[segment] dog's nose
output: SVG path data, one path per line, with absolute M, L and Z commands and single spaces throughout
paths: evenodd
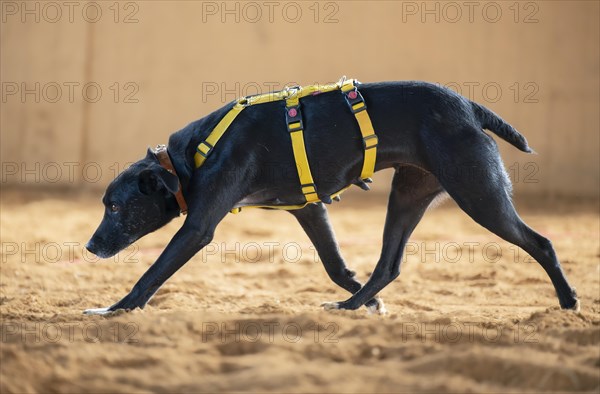
M 90 242 L 89 240 L 85 246 L 85 247 L 88 251 L 95 255 L 96 253 L 96 247 L 91 239 Z

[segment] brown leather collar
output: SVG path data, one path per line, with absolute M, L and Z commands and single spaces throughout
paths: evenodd
M 153 152 L 157 158 L 161 166 L 174 175 L 179 179 L 179 178 L 168 153 L 166 145 L 157 145 Z M 179 184 L 178 191 L 174 195 L 180 208 L 180 213 L 185 215 L 187 212 L 187 205 L 183 195 L 182 190 L 181 182 L 179 180 Z

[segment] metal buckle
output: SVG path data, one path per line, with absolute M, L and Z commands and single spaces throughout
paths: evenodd
M 294 85 L 292 86 L 285 86 L 280 92 L 282 99 L 287 100 L 292 98 L 298 95 L 302 88 L 300 85 Z
M 155 155 L 163 151 L 166 151 L 167 149 L 166 145 L 164 144 L 158 144 L 152 151 Z
M 288 94 L 293 94 L 297 92 L 303 88 L 300 85 L 296 84 L 297 85 L 288 86 L 286 85 L 283 89 L 284 92 L 288 92 Z

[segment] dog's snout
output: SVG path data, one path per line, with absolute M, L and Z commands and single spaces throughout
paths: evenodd
M 94 235 L 87 243 L 85 246 L 85 249 L 96 256 L 103 258 L 107 258 L 112 256 L 119 252 L 123 248 L 120 248 L 109 240 L 105 238 Z
M 97 250 L 96 246 L 92 238 L 86 243 L 85 247 L 88 251 L 94 254 L 96 254 Z
M 98 255 L 98 240 L 94 238 L 96 238 L 97 237 L 92 237 L 85 246 L 86 249 L 90 252 L 96 255 Z M 101 241 L 100 244 L 102 244 Z

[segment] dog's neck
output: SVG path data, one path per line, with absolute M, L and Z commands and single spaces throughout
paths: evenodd
M 155 157 L 161 166 L 166 169 L 178 178 L 179 184 L 179 190 L 175 193 L 169 193 L 166 198 L 166 209 L 168 213 L 174 213 L 174 216 L 187 213 L 187 203 L 185 197 L 185 192 L 188 186 L 190 178 L 185 170 L 183 163 L 179 163 L 177 159 L 178 154 L 173 155 L 166 146 L 158 146 L 154 153 Z

